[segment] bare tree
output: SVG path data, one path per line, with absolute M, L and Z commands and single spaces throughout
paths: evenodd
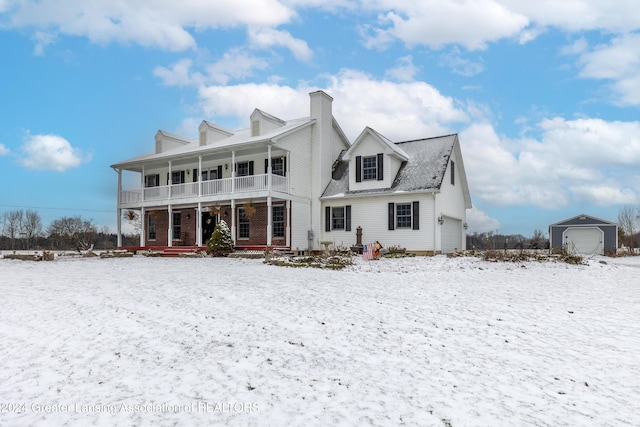
M 30 210 L 26 210 L 24 217 L 23 228 L 27 242 L 27 249 L 30 249 L 30 243 L 32 239 L 36 237 L 42 233 L 42 223 L 40 215 L 36 211 Z
M 536 229 L 533 234 L 533 235 L 530 240 L 530 244 L 532 249 L 544 249 L 548 246 L 548 242 L 543 231 L 539 229 Z
M 618 216 L 618 224 L 625 236 L 630 251 L 633 251 L 634 244 L 633 240 L 633 236 L 637 227 L 638 215 L 636 212 L 636 208 L 630 205 L 626 205 L 620 208 Z
M 16 240 L 22 231 L 23 224 L 24 220 L 24 214 L 22 210 L 14 210 L 14 211 L 3 212 L 3 234 L 10 238 L 11 244 L 11 248 L 12 250 L 16 249 Z
M 74 217 L 64 217 L 53 221 L 49 226 L 48 231 L 51 238 L 57 238 L 63 243 L 73 247 L 79 251 L 89 248 L 97 233 L 97 227 L 89 220 L 82 219 L 79 215 Z

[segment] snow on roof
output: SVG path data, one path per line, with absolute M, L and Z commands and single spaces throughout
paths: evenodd
M 192 143 L 179 147 L 167 150 L 161 153 L 151 153 L 135 157 L 111 166 L 112 167 L 122 167 L 135 163 L 166 159 L 202 153 L 253 145 L 273 143 L 274 141 L 288 133 L 300 127 L 313 123 L 312 119 L 306 117 L 287 121 L 283 126 L 265 134 L 257 136 L 251 136 L 251 131 L 249 128 L 236 131 L 230 136 L 212 144 L 200 146 L 197 138 L 192 140 Z M 186 140 L 191 140 L 184 138 L 180 138 Z
M 349 191 L 349 162 L 342 159 L 343 152 L 335 165 L 333 173 L 333 178 L 324 192 L 323 197 L 334 197 L 338 195 L 377 194 L 388 194 L 401 192 L 439 190 L 455 143 L 457 139 L 457 134 L 396 143 L 391 143 L 408 157 L 407 161 L 403 162 L 390 188 Z

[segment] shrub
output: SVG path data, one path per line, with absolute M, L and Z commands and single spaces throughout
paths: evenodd
M 229 228 L 225 221 L 221 220 L 216 226 L 211 237 L 207 242 L 207 254 L 217 257 L 224 256 L 234 251 L 233 245 L 233 241 L 231 237 L 231 233 Z

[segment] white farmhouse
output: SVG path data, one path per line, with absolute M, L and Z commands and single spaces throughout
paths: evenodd
M 156 135 L 154 152 L 111 165 L 118 173 L 118 246 L 122 248 L 122 218 L 125 211 L 137 211 L 143 220 L 139 248 L 164 250 L 178 246 L 187 250 L 204 247 L 217 222 L 223 220 L 229 225 L 236 249 L 258 249 L 271 246 L 298 252 L 319 250 L 329 242 L 337 246 L 351 247 L 356 243 L 356 230 L 360 228 L 363 244 L 379 241 L 384 246 L 400 246 L 411 252 L 422 254 L 448 253 L 465 248 L 466 209 L 472 208 L 458 136 L 452 135 L 394 143 L 367 126 L 352 145 L 332 115 L 332 98 L 321 90 L 310 93 L 310 116 L 285 121 L 257 109 L 252 112 L 250 129 L 232 131 L 203 120 L 199 128 L 199 138 L 189 139 L 160 130 Z M 123 188 L 123 175 L 125 171 L 138 177 L 131 188 Z

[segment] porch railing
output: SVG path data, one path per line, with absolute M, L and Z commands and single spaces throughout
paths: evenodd
M 168 186 L 147 187 L 140 190 L 123 190 L 120 194 L 120 205 L 134 204 L 146 201 L 152 201 L 172 199 L 197 198 L 199 196 L 205 197 L 219 195 L 229 195 L 233 193 L 240 193 L 266 191 L 268 188 L 268 174 L 255 175 L 220 179 L 189 183 L 175 184 Z M 281 176 L 272 174 L 272 190 L 288 192 L 288 177 Z M 232 183 L 235 178 L 235 189 Z

